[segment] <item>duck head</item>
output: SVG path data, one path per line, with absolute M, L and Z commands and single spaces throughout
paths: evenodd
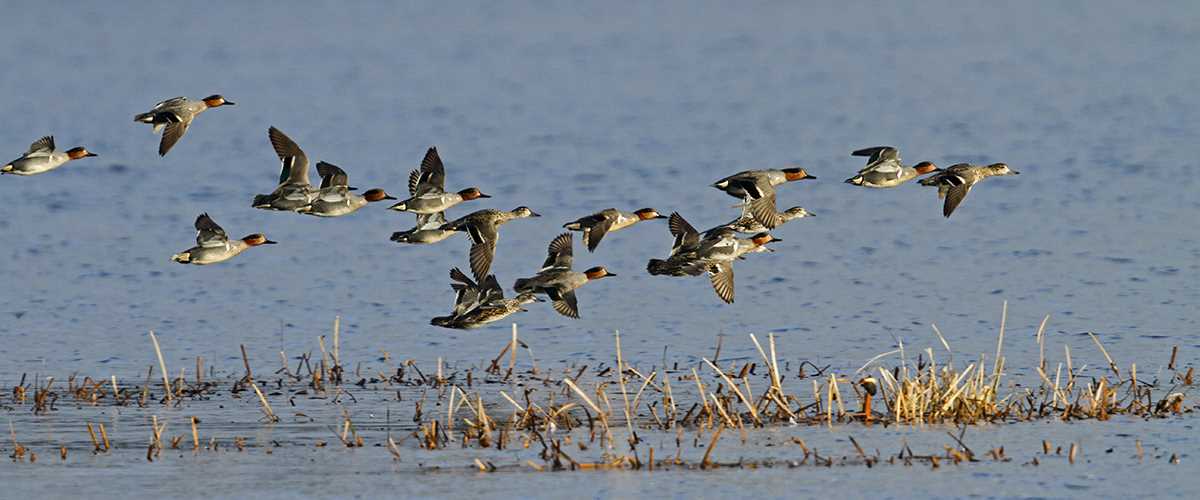
M 531 217 L 540 217 L 540 215 L 532 211 L 529 207 L 525 206 L 520 206 L 511 210 L 511 214 L 515 216 L 520 218 Z
M 937 171 L 939 170 L 933 162 L 923 161 L 913 166 L 914 170 L 920 175 L 922 175 Z
M 473 200 L 481 198 L 490 198 L 491 196 L 486 194 L 482 192 L 476 187 L 469 187 L 471 188 L 463 189 L 457 193 L 462 197 L 463 200 Z
M 990 174 L 994 176 L 1013 175 L 1018 175 L 1020 172 L 1010 169 L 1006 163 L 994 163 L 987 166 L 990 171 Z
M 268 239 L 264 234 L 260 233 L 256 233 L 247 236 L 241 239 L 244 243 L 250 246 L 257 246 L 267 244 L 276 244 L 277 242 Z
M 784 173 L 787 181 L 794 181 L 806 179 L 816 179 L 816 177 L 809 174 L 807 172 L 804 168 L 787 168 L 782 170 Z
M 384 189 L 377 188 L 367 190 L 363 193 L 363 197 L 369 202 L 374 202 L 386 200 L 396 200 L 396 198 L 388 195 Z
M 589 280 L 595 280 L 607 277 L 614 277 L 618 275 L 611 273 L 603 266 L 597 266 L 586 270 L 584 273 Z
M 797 218 L 816 216 L 802 207 L 796 206 L 788 209 L 781 214 L 783 219 L 786 221 L 791 220 Z
M 87 157 L 94 157 L 98 155 L 89 151 L 84 147 L 77 147 L 69 150 L 66 153 L 71 160 L 75 160 Z
M 220 94 L 215 94 L 204 98 L 203 102 L 210 108 L 218 107 L 228 105 L 232 106 L 236 104 L 234 102 L 228 101 Z
M 666 219 L 667 217 L 662 215 L 656 210 L 652 208 L 643 208 L 638 210 L 633 213 L 641 220 Z
M 783 241 L 779 239 L 774 237 L 771 234 L 764 232 L 754 235 L 751 239 L 756 246 L 763 246 L 769 243 Z

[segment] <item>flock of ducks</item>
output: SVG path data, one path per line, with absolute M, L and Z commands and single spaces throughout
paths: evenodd
M 573 232 L 580 232 L 587 251 L 595 252 L 605 236 L 644 221 L 666 219 L 674 242 L 666 259 L 651 259 L 647 265 L 648 274 L 668 276 L 709 276 L 715 294 L 726 303 L 734 302 L 734 263 L 748 254 L 773 251 L 766 246 L 779 240 L 768 232 L 786 222 L 814 215 L 800 206 L 777 211 L 777 188 L 789 182 L 816 179 L 803 168 L 746 170 L 716 181 L 712 186 L 741 201 L 741 215 L 729 222 L 700 232 L 675 211 L 666 217 L 651 207 L 629 212 L 608 208 L 564 224 L 565 231 L 549 243 L 546 259 L 535 275 L 514 282 L 515 297 L 507 298 L 495 275 L 490 273 L 501 226 L 513 220 L 541 216 L 522 205 L 508 211 L 482 209 L 447 222 L 446 211 L 469 201 L 491 197 L 476 187 L 446 192 L 446 171 L 437 149 L 431 146 L 408 180 L 408 197 L 391 205 L 389 209 L 416 215 L 414 228 L 393 233 L 390 240 L 405 244 L 436 244 L 459 232 L 470 238 L 469 265 L 473 278 L 456 267 L 449 270 L 456 299 L 451 314 L 431 319 L 431 325 L 460 329 L 477 328 L 525 310 L 523 306 L 548 299 L 556 312 L 573 319 L 580 316 L 576 290 L 589 282 L 616 275 L 600 265 L 581 272 L 573 271 Z M 272 193 L 253 196 L 252 208 L 327 217 L 346 216 L 373 202 L 397 199 L 381 188 L 368 189 L 359 194 L 349 183 L 349 175 L 338 166 L 321 161 L 315 165 L 322 182 L 316 187 L 309 182 L 309 158 L 296 142 L 274 126 L 269 128 L 268 137 L 282 164 L 278 182 Z M 853 151 L 851 156 L 867 157 L 867 164 L 845 183 L 871 188 L 893 188 L 926 174 L 918 183 L 937 187 L 939 199 L 944 199 L 943 214 L 948 219 L 975 184 L 989 177 L 1018 174 L 1003 163 L 976 165 L 961 163 L 942 169 L 927 161 L 905 166 L 896 147 L 880 146 Z M 164 157 L 186 133 L 197 116 L 211 108 L 235 105 L 218 94 L 195 100 L 180 96 L 157 103 L 150 111 L 136 115 L 133 121 L 152 125 L 153 132 L 162 134 L 157 153 Z M 184 264 L 206 265 L 224 262 L 253 247 L 275 243 L 259 232 L 234 240 L 205 212 L 195 218 L 196 246 L 173 255 L 171 260 Z M 0 167 L 0 174 L 28 176 L 46 173 L 75 160 L 97 156 L 82 146 L 59 152 L 51 135 L 36 140 L 21 157 Z

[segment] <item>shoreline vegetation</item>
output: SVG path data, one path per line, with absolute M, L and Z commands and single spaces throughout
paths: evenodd
M 331 336 L 317 337 L 315 349 L 292 359 L 280 351 L 278 366 L 250 360 L 242 344 L 243 375 L 220 376 L 198 356 L 193 369 L 167 366 L 157 336 L 148 334 L 154 357 L 143 381 L 71 375 L 64 379 L 24 376 L 0 398 L 9 419 L 10 438 L 0 448 L 15 463 L 67 462 L 72 454 L 108 455 L 136 451 L 152 462 L 162 459 L 164 450 L 262 452 L 269 455 L 280 446 L 382 448 L 381 459 L 430 461 L 437 451 L 458 450 L 448 461 L 463 460 L 462 470 L 496 470 L 693 469 L 897 464 L 930 466 L 1016 459 L 1030 466 L 1056 456 L 1074 464 L 1081 452 L 1077 443 L 1043 443 L 1028 456 L 1010 457 L 1004 446 L 978 451 L 967 445 L 966 431 L 976 426 L 1046 422 L 1105 421 L 1115 417 L 1154 419 L 1193 414 L 1200 409 L 1191 394 L 1197 380 L 1193 364 L 1180 362 L 1178 345 L 1170 348 L 1168 363 L 1148 376 L 1134 363 L 1120 364 L 1094 334 L 1089 334 L 1097 351 L 1086 356 L 1105 361 L 1089 373 L 1064 344 L 1062 361 L 1050 361 L 1044 333 L 1048 315 L 1036 331 L 1039 360 L 1028 380 L 1013 380 L 1004 355 L 1007 308 L 1004 304 L 994 355 L 980 354 L 966 362 L 954 362 L 954 351 L 934 324 L 932 328 L 941 345 L 913 352 L 897 341 L 897 349 L 877 355 L 855 372 L 837 373 L 807 361 L 783 360 L 775 336 L 747 336 L 758 358 L 722 359 L 720 337 L 713 352 L 643 372 L 623 360 L 620 332 L 614 332 L 615 364 L 539 367 L 531 346 L 519 338 L 517 324 L 495 358 L 461 369 L 452 369 L 439 357 L 433 367 L 411 360 L 395 363 L 385 351 L 380 361 L 389 366 L 386 372 L 341 359 L 339 318 L 335 318 Z M 794 435 L 785 439 L 790 451 L 769 450 L 786 458 L 745 459 L 721 456 L 720 440 L 740 439 L 740 446 L 780 446 L 754 437 L 772 429 L 818 430 L 822 427 L 846 433 L 852 450 L 816 450 Z M 867 451 L 851 434 L 871 425 L 916 428 L 946 442 L 941 448 L 916 454 L 905 441 L 893 455 Z M 142 424 L 122 423 L 120 435 L 99 422 L 112 407 L 125 408 Z M 478 452 L 489 450 L 526 450 L 537 456 L 499 464 Z M 278 439 L 247 438 L 265 429 L 295 435 Z M 241 424 L 203 426 L 200 418 Z M 167 428 L 167 422 L 183 419 L 186 428 Z M 1149 454 L 1137 439 L 1135 458 Z M 321 411 L 300 412 L 298 401 Z M 1154 457 L 1179 463 L 1175 453 Z

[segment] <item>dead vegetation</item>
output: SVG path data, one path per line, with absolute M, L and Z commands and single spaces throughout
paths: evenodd
M 186 433 L 170 436 L 157 408 L 186 412 L 190 403 L 224 398 L 256 400 L 261 416 L 250 426 L 270 426 L 312 418 L 299 411 L 277 413 L 273 406 L 295 408 L 297 396 L 317 399 L 338 409 L 338 419 L 325 427 L 346 448 L 380 447 L 396 462 L 409 455 L 447 450 L 528 450 L 538 458 L 499 466 L 481 455 L 468 465 L 484 473 L 508 469 L 553 470 L 690 468 L 918 464 L 936 468 L 944 464 L 1013 460 L 1004 446 L 977 453 L 964 442 L 967 429 L 979 424 L 1017 424 L 1030 421 L 1108 420 L 1115 417 L 1162 418 L 1196 411 L 1188 396 L 1194 383 L 1194 367 L 1178 364 L 1179 348 L 1171 348 L 1169 362 L 1149 379 L 1131 362 L 1127 368 L 1112 357 L 1095 334 L 1093 359 L 1103 359 L 1102 369 L 1087 370 L 1064 345 L 1062 361 L 1050 361 L 1046 354 L 1045 318 L 1035 334 L 1039 356 L 1032 380 L 1014 381 L 1004 355 L 1007 308 L 1004 309 L 993 357 L 981 354 L 964 363 L 954 362 L 951 347 L 934 325 L 941 349 L 926 348 L 913 360 L 901 342 L 896 349 L 874 357 L 858 370 L 845 373 L 784 357 L 776 336 L 747 336 L 758 358 L 721 359 L 721 340 L 711 357 L 698 356 L 698 362 L 641 368 L 625 362 L 619 332 L 614 337 L 615 364 L 539 369 L 531 347 L 518 337 L 516 326 L 496 357 L 477 366 L 451 370 L 440 357 L 427 375 L 413 359 L 394 363 L 386 352 L 382 359 L 387 368 L 348 370 L 340 354 L 340 320 L 335 320 L 330 350 L 323 335 L 316 340 L 317 349 L 296 357 L 294 369 L 281 351 L 279 368 L 267 377 L 255 376 L 244 346 L 240 346 L 244 372 L 241 377 L 206 377 L 201 357 L 190 380 L 183 368 L 172 378 L 156 335 L 150 334 L 155 360 L 140 383 L 69 375 L 64 385 L 52 377 L 22 381 L 12 387 L 10 400 L 0 402 L 8 413 L 30 412 L 38 418 L 55 412 L 66 403 L 79 408 L 134 407 L 148 413 L 147 461 L 162 460 L 164 450 L 182 450 L 189 440 L 192 453 L 262 449 L 267 454 L 281 443 L 246 441 L 255 428 L 203 442 L 198 417 L 188 415 Z M 852 436 L 852 453 L 822 453 L 797 437 L 790 437 L 796 459 L 721 461 L 721 438 L 747 441 L 757 429 L 872 426 L 938 426 L 958 428 L 942 450 L 917 454 L 905 442 L 895 454 L 870 453 Z M 99 456 L 144 445 L 110 440 L 105 424 L 85 420 L 79 428 L 88 438 L 44 446 L 66 461 L 71 447 Z M 1074 464 L 1081 452 L 1074 442 L 1064 450 L 1046 443 L 1024 463 L 1036 465 L 1054 455 Z M 362 404 L 373 412 L 386 403 L 386 425 L 355 423 L 354 412 L 360 405 L 358 393 L 371 395 Z M 10 424 L 12 461 L 34 462 L 37 456 Z M 674 436 L 674 450 L 655 450 L 641 435 Z M 704 450 L 701 457 L 683 458 L 686 447 Z M 292 444 L 325 447 L 326 438 Z M 528 355 L 528 363 L 517 363 L 520 351 Z M 1138 441 L 1137 460 L 1145 456 Z

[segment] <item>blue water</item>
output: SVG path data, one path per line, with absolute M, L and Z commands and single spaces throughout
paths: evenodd
M 436 245 L 403 247 L 387 240 L 391 232 L 412 227 L 413 217 L 372 205 L 348 217 L 327 220 L 248 208 L 252 195 L 272 190 L 279 170 L 265 133 L 272 124 L 291 135 L 311 157 L 343 166 L 355 186 L 400 192 L 428 146 L 437 145 L 447 166 L 448 188 L 477 185 L 495 197 L 451 210 L 450 218 L 478 208 L 527 205 L 545 216 L 504 225 L 493 270 L 504 285 L 535 272 L 560 224 L 602 208 L 677 210 L 702 229 L 734 217 L 733 199 L 707 185 L 737 170 L 800 164 L 820 179 L 781 187 L 780 208 L 800 204 L 818 215 L 778 228 L 776 251 L 737 262 L 737 303 L 722 305 L 705 279 L 653 278 L 644 272 L 646 259 L 665 256 L 672 242 L 663 222 L 649 222 L 609 235 L 594 255 L 577 248 L 576 268 L 604 264 L 620 277 L 589 284 L 578 292 L 582 320 L 569 320 L 542 303 L 513 318 L 543 363 L 609 361 L 613 329 L 622 331 L 626 360 L 644 364 L 707 353 L 722 333 L 730 356 L 754 354 L 743 334 L 774 332 L 793 357 L 852 369 L 895 344 L 938 345 L 928 325 L 935 322 L 957 353 L 992 352 L 1002 301 L 1009 301 L 1009 366 L 1026 368 L 1037 357 L 1032 332 L 1049 313 L 1048 344 L 1066 344 L 1097 367 L 1103 363 L 1084 332 L 1096 332 L 1119 362 L 1161 369 L 1173 344 L 1190 360 L 1199 346 L 1200 253 L 1195 145 L 1200 118 L 1200 26 L 1195 3 L 1027 2 L 992 4 L 871 2 L 839 7 L 776 2 L 745 4 L 680 2 L 563 4 L 536 2 L 465 4 L 318 3 L 288 6 L 234 3 L 5 6 L 0 79 L 0 149 L 15 159 L 35 138 L 53 133 L 61 147 L 84 145 L 101 155 L 35 178 L 0 177 L 1 379 L 14 383 L 24 372 L 134 376 L 155 361 L 145 332 L 156 330 L 173 364 L 200 356 L 230 371 L 240 366 L 239 343 L 257 360 L 310 350 L 340 314 L 343 358 L 370 362 L 386 351 L 399 358 L 474 362 L 493 355 L 508 333 L 508 323 L 473 332 L 447 331 L 427 324 L 451 308 L 448 268 L 467 265 L 465 236 Z M 850 150 L 882 144 L 898 146 L 908 162 L 1007 162 L 1022 175 L 986 180 L 947 221 L 933 190 L 915 184 L 873 191 L 841 183 L 863 164 Z M 206 112 L 165 159 L 155 155 L 158 137 L 130 119 L 163 98 L 221 93 L 239 105 Z M 223 265 L 185 268 L 168 259 L 193 244 L 192 220 L 206 211 L 233 236 L 263 231 L 280 245 L 254 249 Z

